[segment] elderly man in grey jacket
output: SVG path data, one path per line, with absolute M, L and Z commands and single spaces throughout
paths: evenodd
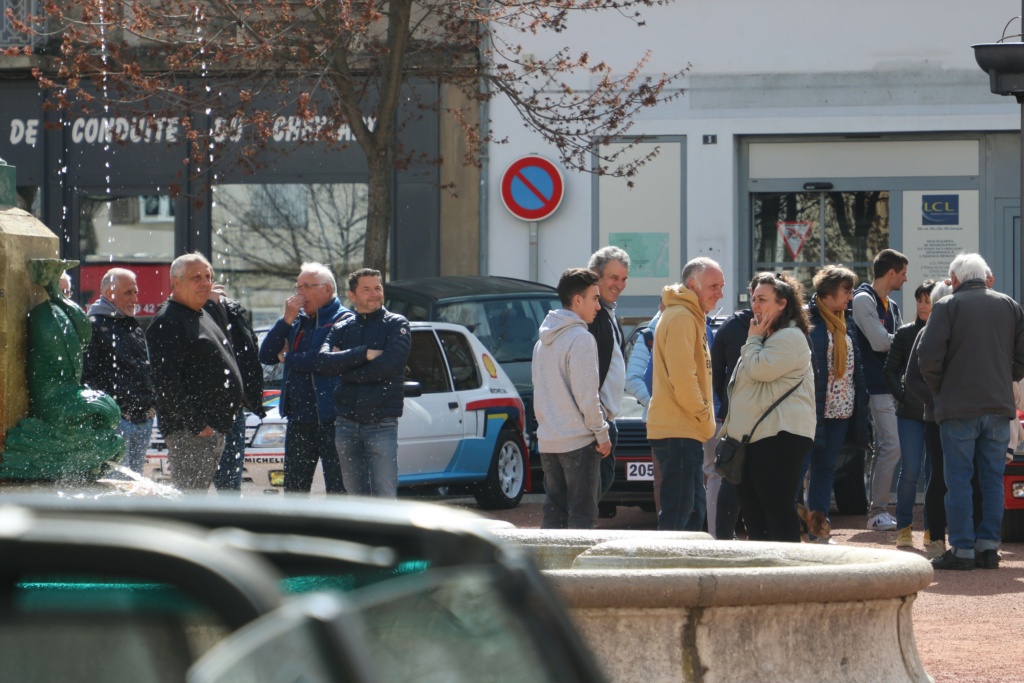
M 1024 378 L 1024 312 L 1013 299 L 986 287 L 987 265 L 979 254 L 960 254 L 950 265 L 953 294 L 936 302 L 917 348 L 920 372 L 934 394 L 934 416 L 940 427 L 947 492 L 944 500 L 951 549 L 931 563 L 937 569 L 998 568 L 1003 503 L 1002 476 L 1005 465 L 1004 457 L 1010 438 L 1008 418 L 1016 416 L 1012 382 Z M 974 520 L 971 480 L 976 466 L 981 491 L 982 520 Z
M 600 308 L 598 276 L 588 269 L 572 268 L 562 274 L 557 289 L 563 308 L 550 311 L 541 325 L 539 339 L 534 348 L 532 366 L 535 411 L 538 421 L 537 435 L 543 470 L 546 496 L 543 508 L 542 528 L 592 528 L 596 523 L 600 490 L 600 463 L 611 451 L 608 428 L 599 395 L 598 355 L 597 344 L 587 328 Z

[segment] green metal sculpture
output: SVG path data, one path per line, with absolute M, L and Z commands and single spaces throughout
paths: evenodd
M 30 414 L 7 433 L 4 450 L 0 458 L 0 479 L 44 480 L 48 481 L 72 479 L 94 481 L 101 473 L 104 461 L 120 459 L 124 452 L 124 439 L 113 431 L 120 420 L 120 409 L 109 395 L 81 386 L 83 354 L 91 339 L 91 326 L 87 315 L 75 304 L 64 297 L 59 288 L 59 280 L 65 269 L 76 266 L 78 262 L 55 259 L 33 259 L 28 266 L 31 280 L 45 289 L 51 299 L 34 307 L 29 314 L 28 380 L 30 396 Z

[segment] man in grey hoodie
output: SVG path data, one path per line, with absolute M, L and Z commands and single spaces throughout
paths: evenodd
M 121 419 L 116 431 L 125 438 L 126 452 L 121 464 L 141 474 L 150 442 L 155 410 L 155 393 L 150 374 L 150 364 L 146 339 L 143 330 L 136 319 L 139 292 L 134 272 L 123 268 L 112 268 L 101 278 L 101 296 L 88 310 L 93 332 L 90 344 L 83 357 L 83 382 L 92 388 L 103 391 L 113 398 L 121 409 Z
M 557 289 L 563 308 L 549 311 L 540 328 L 539 340 L 534 348 L 532 366 L 535 411 L 538 419 L 537 435 L 543 470 L 546 496 L 543 508 L 542 528 L 593 528 L 597 520 L 600 491 L 600 461 L 611 453 L 608 425 L 600 402 L 597 342 L 587 329 L 600 309 L 598 276 L 588 269 L 572 268 L 562 273 Z

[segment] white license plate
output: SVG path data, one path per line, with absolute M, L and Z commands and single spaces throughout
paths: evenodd
M 653 481 L 654 477 L 654 467 L 652 461 L 635 461 L 626 463 L 626 479 L 629 481 Z

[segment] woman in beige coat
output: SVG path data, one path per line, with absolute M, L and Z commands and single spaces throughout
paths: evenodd
M 756 277 L 751 307 L 755 315 L 750 324 L 747 341 L 741 350 L 740 360 L 729 383 L 729 411 L 721 432 L 739 440 L 750 437 L 742 479 L 738 491 L 743 518 L 751 540 L 800 542 L 800 528 L 795 506 L 795 493 L 798 487 L 802 461 L 812 447 L 816 424 L 814 378 L 808 339 L 809 325 L 800 283 L 787 274 Z M 794 391 L 769 413 L 754 431 L 754 426 L 776 400 L 795 387 Z

